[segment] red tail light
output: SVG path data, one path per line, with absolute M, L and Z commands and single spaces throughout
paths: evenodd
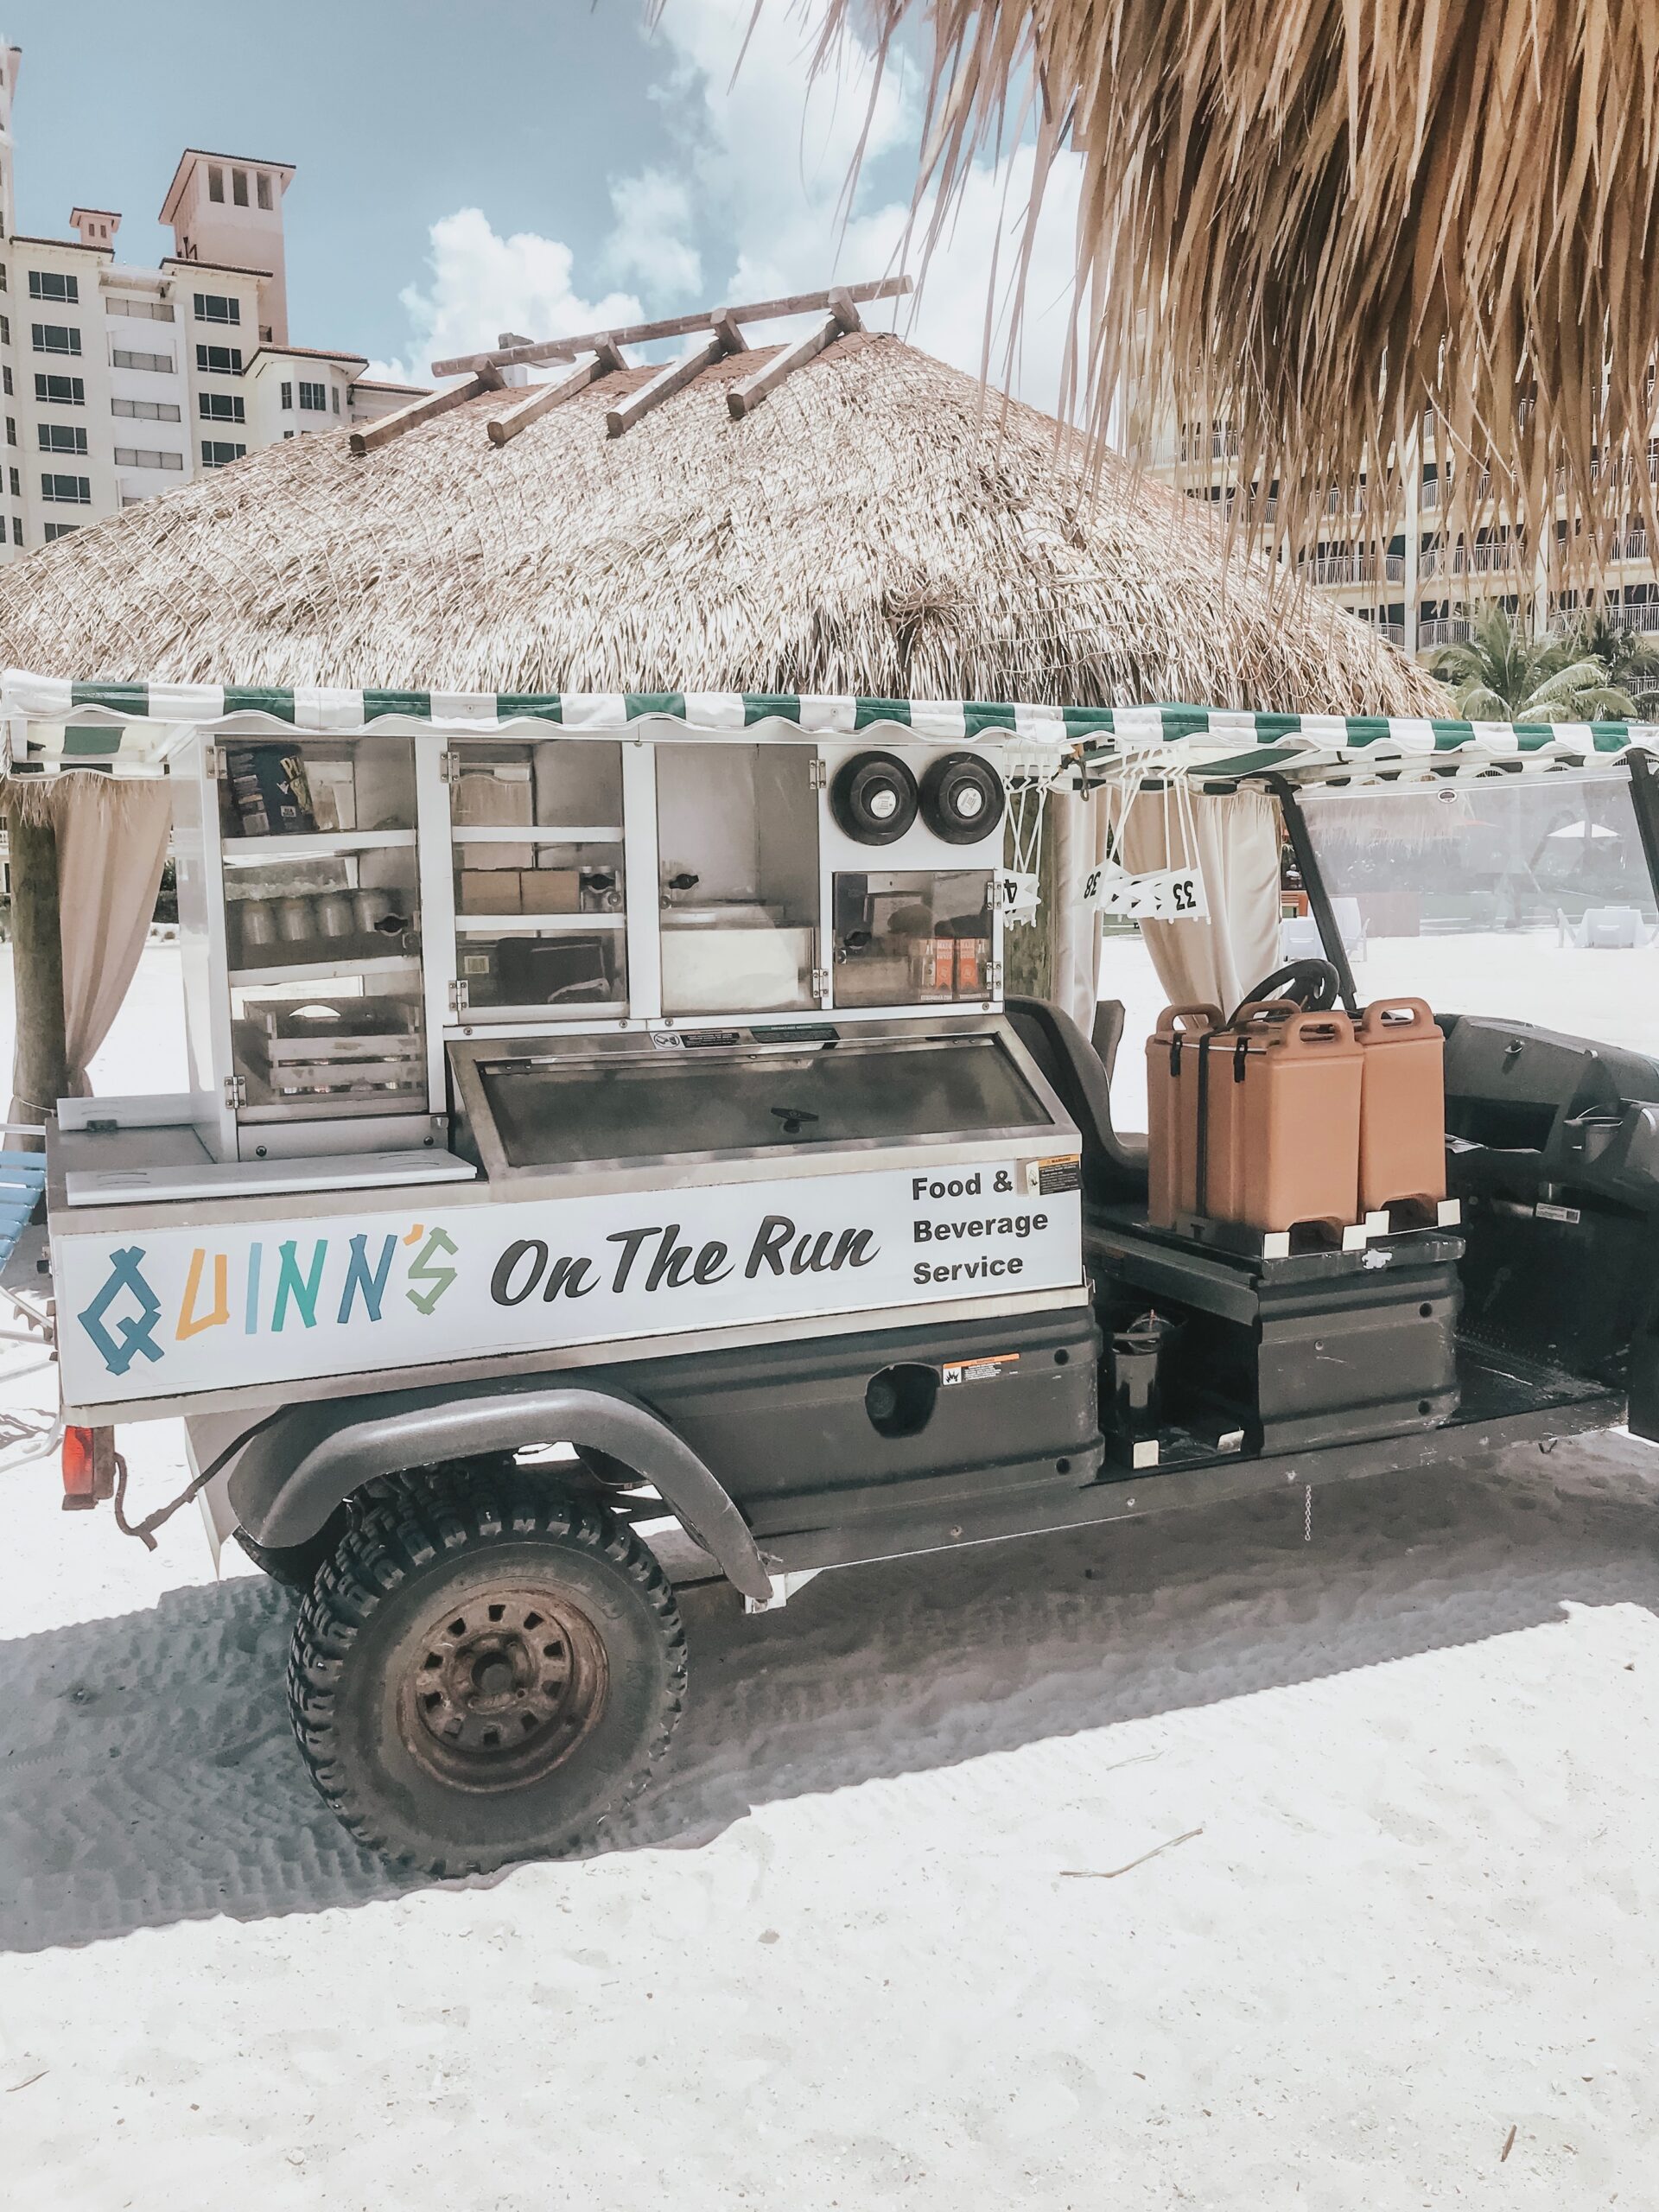
M 114 1495 L 115 1472 L 114 1429 L 70 1425 L 62 1433 L 61 1466 L 64 1491 L 63 1506 L 66 1510 L 92 1510 L 98 1503 Z

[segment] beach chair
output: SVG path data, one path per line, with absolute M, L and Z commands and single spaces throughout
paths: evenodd
M 45 1152 L 15 1148 L 7 1141 L 22 1136 L 40 1136 L 41 1131 L 32 1126 L 0 1124 L 0 1296 L 25 1325 L 22 1329 L 0 1325 L 0 1338 L 37 1342 L 50 1333 L 43 1299 L 37 1306 L 25 1285 L 7 1280 L 7 1273 L 44 1194 L 47 1168 Z
M 1281 959 L 1285 962 L 1323 958 L 1325 949 L 1317 922 L 1309 914 L 1283 919 L 1281 924 Z M 1338 897 L 1332 900 L 1332 913 L 1344 948 L 1351 958 L 1364 958 L 1368 931 L 1363 913 L 1357 897 Z
M 1644 925 L 1639 910 L 1633 906 L 1588 907 L 1577 925 L 1570 922 L 1563 913 L 1558 912 L 1558 942 L 1584 949 L 1637 949 L 1652 942 L 1652 934 Z

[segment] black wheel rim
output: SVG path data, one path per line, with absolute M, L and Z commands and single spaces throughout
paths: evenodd
M 479 1791 L 519 1789 L 536 1782 L 568 1759 L 595 1726 L 604 1709 L 609 1680 L 603 1643 L 591 1620 L 563 1590 L 522 1583 L 483 1591 L 430 1612 L 404 1641 L 398 1716 L 403 1744 L 418 1766 L 449 1786 Z

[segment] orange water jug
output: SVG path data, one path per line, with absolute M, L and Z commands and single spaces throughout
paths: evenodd
M 1334 1231 L 1358 1219 L 1358 1158 L 1363 1055 L 1348 1017 L 1340 1011 L 1306 1012 L 1285 1001 L 1245 1006 L 1226 1029 L 1205 1039 L 1197 1212 L 1268 1233 L 1315 1223 Z
M 1445 1137 L 1444 1038 L 1427 1004 L 1415 998 L 1375 1001 L 1366 1010 L 1358 1033 L 1363 1058 L 1359 1155 L 1359 1205 L 1364 1213 L 1407 1204 L 1425 1208 L 1432 1223 L 1438 1203 L 1446 1196 Z
M 1198 1150 L 1199 1055 L 1204 1038 L 1222 1027 L 1222 1012 L 1211 1004 L 1193 1004 L 1166 1007 L 1147 1041 L 1147 1127 L 1148 1218 L 1154 1226 L 1173 1227 L 1178 1213 L 1195 1211 Z

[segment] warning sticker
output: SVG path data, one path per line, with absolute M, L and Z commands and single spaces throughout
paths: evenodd
M 1028 1193 L 1045 1196 L 1079 1190 L 1080 1186 L 1080 1159 L 1075 1155 L 1027 1161 L 1026 1170 L 1027 1190 Z
M 988 1355 L 961 1362 L 943 1363 L 941 1373 L 942 1385 L 948 1386 L 993 1380 L 1017 1369 L 1020 1357 L 1017 1352 L 1001 1355 Z

